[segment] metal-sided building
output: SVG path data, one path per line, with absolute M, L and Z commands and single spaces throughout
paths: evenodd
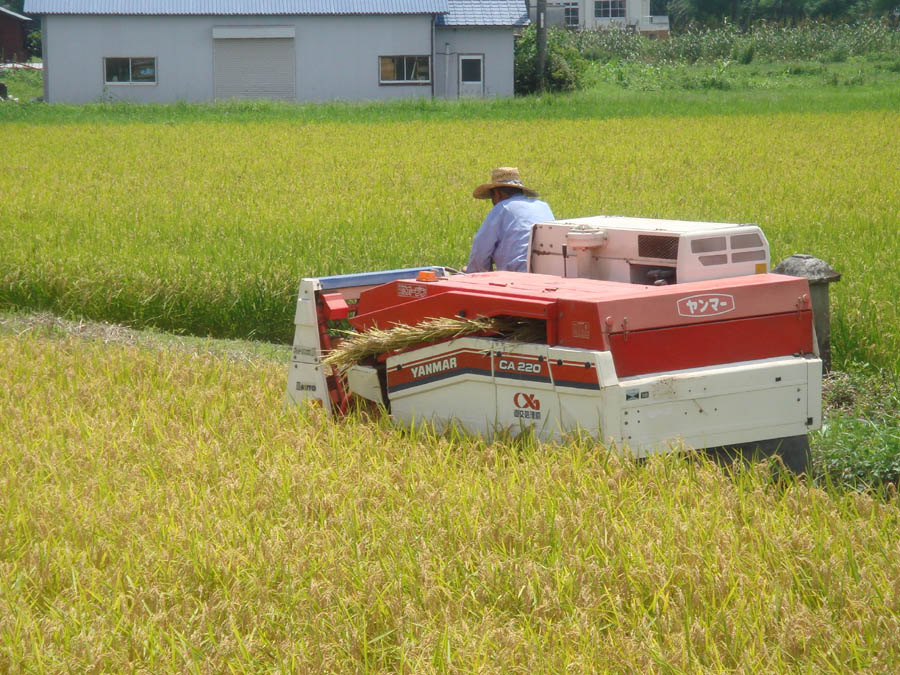
M 12 62 L 27 61 L 28 57 L 25 41 L 25 26 L 31 19 L 0 6 L 0 62 Z
M 297 101 L 362 100 L 471 96 L 508 96 L 513 94 L 513 33 L 528 21 L 524 0 L 158 0 L 26 0 L 26 12 L 43 17 L 44 96 L 47 102 L 76 103 L 119 100 L 137 102 L 205 101 L 239 98 Z

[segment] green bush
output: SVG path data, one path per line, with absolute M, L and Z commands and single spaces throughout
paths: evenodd
M 835 481 L 859 486 L 874 487 L 888 483 L 897 484 L 900 477 L 900 430 L 894 425 L 876 424 L 869 420 L 839 413 L 832 416 L 822 436 L 824 446 L 820 454 L 821 472 Z
M 42 33 L 39 29 L 28 33 L 26 37 L 26 43 L 25 45 L 29 55 L 35 57 L 42 58 Z
M 558 92 L 573 91 L 583 86 L 587 62 L 573 43 L 571 35 L 564 30 L 553 27 L 547 31 L 547 54 L 545 78 L 546 90 Z M 537 58 L 537 36 L 535 26 L 528 26 L 517 41 L 515 47 L 515 93 L 520 95 L 533 93 L 538 90 Z
M 855 373 L 837 372 L 831 373 L 824 382 L 823 397 L 827 412 L 825 425 L 821 431 L 813 435 L 814 459 L 817 474 L 833 481 L 863 487 L 878 487 L 890 483 L 896 485 L 900 477 L 900 385 L 896 375 L 888 371 L 867 371 L 861 367 Z
M 738 42 L 735 43 L 733 51 L 734 58 L 740 65 L 747 65 L 752 62 L 755 54 L 755 45 L 752 41 L 748 41 L 745 45 Z

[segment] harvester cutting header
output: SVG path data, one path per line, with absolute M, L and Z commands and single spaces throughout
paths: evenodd
M 586 433 L 637 457 L 670 450 L 680 441 L 693 447 L 760 448 L 765 454 L 777 450 L 791 468 L 804 469 L 808 458 L 807 432 L 821 427 L 821 371 L 807 280 L 769 273 L 769 245 L 758 226 L 600 216 L 535 223 L 528 243 L 526 271 L 459 274 L 440 266 L 301 280 L 295 320 L 296 329 L 288 382 L 289 401 L 318 400 L 331 414 L 345 413 L 351 394 L 379 403 L 399 422 L 429 421 L 440 427 L 453 423 L 477 434 L 529 430 L 542 439 L 557 439 L 574 432 Z M 369 347 L 339 369 L 325 361 L 336 345 L 328 325 L 347 319 Z

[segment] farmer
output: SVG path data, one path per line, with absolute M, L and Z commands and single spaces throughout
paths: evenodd
M 472 192 L 475 199 L 491 199 L 494 206 L 486 217 L 473 240 L 472 250 L 465 271 L 470 273 L 488 271 L 495 265 L 497 270 L 527 272 L 527 256 L 532 227 L 535 223 L 555 220 L 548 204 L 535 198 L 539 193 L 523 185 L 517 168 L 501 167 L 493 170 L 490 182 L 479 186 Z

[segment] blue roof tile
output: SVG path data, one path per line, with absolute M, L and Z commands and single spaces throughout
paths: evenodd
M 436 25 L 441 26 L 521 26 L 529 23 L 527 11 L 524 0 L 448 0 L 449 13 L 436 17 Z

